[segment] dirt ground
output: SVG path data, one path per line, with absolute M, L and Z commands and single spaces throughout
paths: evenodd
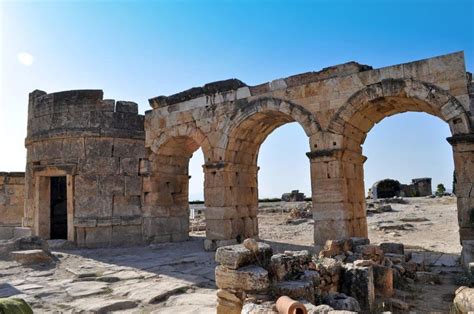
M 458 231 L 456 201 L 455 197 L 431 198 L 419 197 L 415 198 L 404 198 L 403 200 L 406 204 L 391 203 L 392 212 L 368 213 L 369 237 L 372 243 L 391 242 L 403 242 L 407 248 L 421 248 L 426 250 L 456 254 L 460 254 L 461 250 Z M 313 223 L 312 219 L 303 219 L 290 223 L 284 223 L 287 219 L 289 210 L 296 207 L 305 208 L 305 203 L 264 203 L 260 204 L 259 221 L 259 233 L 261 238 L 271 241 L 311 246 L 314 241 Z M 368 203 L 373 202 L 368 199 Z
M 71 313 L 83 311 L 116 311 L 120 313 L 215 313 L 214 253 L 203 251 L 204 231 L 194 231 L 190 241 L 129 248 L 82 250 L 61 250 L 55 253 L 61 262 L 51 266 L 23 267 L 14 262 L 0 260 L 0 297 L 15 296 L 22 297 L 33 306 L 35 313 L 53 312 L 60 313 Z M 406 204 L 390 204 L 392 211 L 368 214 L 369 236 L 372 243 L 389 242 L 401 242 L 416 254 L 425 256 L 432 271 L 440 273 L 442 285 L 413 284 L 408 291 L 396 292 L 398 297 L 411 305 L 411 311 L 424 312 L 432 311 L 447 312 L 457 287 L 453 280 L 462 270 L 455 264 L 460 252 L 455 197 L 437 198 L 406 198 Z M 291 208 L 310 208 L 310 204 L 302 203 L 262 203 L 259 213 L 259 229 L 261 239 L 271 244 L 275 251 L 308 249 L 314 252 L 313 239 L 313 220 L 309 217 L 288 219 Z

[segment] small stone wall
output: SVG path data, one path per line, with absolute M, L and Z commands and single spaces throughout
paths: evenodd
M 21 172 L 0 172 L 0 239 L 8 239 L 13 237 L 15 227 L 20 227 L 22 222 L 24 203 L 24 195 L 25 173 Z

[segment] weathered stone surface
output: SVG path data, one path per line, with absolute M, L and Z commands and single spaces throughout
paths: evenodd
M 329 295 L 324 298 L 324 302 L 335 310 L 337 310 L 358 312 L 362 311 L 358 301 L 354 298 L 346 295 L 343 293 L 330 293 Z
M 331 312 L 335 309 L 330 306 L 325 304 L 318 305 L 316 306 L 310 303 L 304 303 L 304 304 L 308 311 L 308 314 L 326 314 Z
M 51 256 L 42 250 L 25 250 L 23 251 L 15 251 L 11 252 L 11 255 L 14 260 L 21 264 L 26 265 L 43 264 L 47 263 L 51 263 L 53 260 Z
M 115 311 L 119 311 L 131 309 L 135 308 L 137 306 L 137 302 L 135 301 L 124 299 L 111 299 L 105 300 L 101 298 L 95 297 L 90 298 L 82 298 L 74 301 L 71 305 L 75 308 L 79 309 L 86 312 L 95 313 L 109 313 Z
M 278 312 L 274 310 L 274 308 L 272 302 L 265 302 L 260 304 L 250 303 L 245 303 L 242 309 L 241 314 L 277 314 Z
M 393 296 L 394 292 L 393 277 L 393 269 L 389 267 L 386 267 L 378 265 L 373 265 L 373 271 L 374 281 L 375 293 L 379 294 L 383 296 L 389 297 Z
M 360 305 L 363 310 L 370 310 L 374 308 L 375 297 L 374 280 L 373 270 L 372 267 L 359 267 L 348 264 L 344 266 L 344 270 L 341 288 L 341 292 L 353 297 L 358 301 Z
M 186 276 L 181 275 L 180 278 L 176 278 L 165 275 L 161 275 L 157 278 L 154 278 L 150 280 L 142 280 L 138 283 L 132 281 L 130 284 L 121 284 L 113 290 L 112 294 L 122 297 L 126 297 L 131 300 L 136 300 L 146 304 L 149 304 L 163 300 L 168 296 L 187 289 L 200 285 L 207 284 L 207 281 L 199 277 L 190 275 Z M 190 280 L 185 280 L 187 276 Z
M 289 280 L 293 279 L 295 275 L 299 275 L 303 273 L 307 268 L 311 260 L 311 255 L 308 251 L 305 250 L 301 251 L 286 251 L 282 254 L 276 254 L 271 257 L 269 268 L 271 275 L 275 277 L 275 279 L 279 281 L 284 280 Z
M 296 281 L 285 281 L 279 282 L 273 286 L 273 291 L 277 297 L 282 296 L 287 296 L 293 299 L 297 299 L 301 298 L 313 303 L 315 302 L 315 296 L 314 286 L 313 282 L 309 281 L 298 280 Z
M 455 297 L 453 301 L 454 308 L 457 310 L 457 313 L 469 313 L 474 311 L 474 288 L 470 288 L 463 286 L 457 289 L 455 293 Z
M 272 255 L 272 251 L 271 247 L 267 244 L 260 242 L 257 245 L 258 249 L 255 253 L 246 248 L 243 244 L 234 245 L 221 247 L 217 249 L 215 257 L 215 261 L 226 267 L 232 269 L 234 269 L 254 263 L 256 263 L 262 266 L 266 266 L 268 263 Z
M 108 284 L 99 282 L 91 282 L 87 281 L 89 282 L 77 282 L 70 285 L 70 287 L 65 290 L 70 296 L 75 298 L 84 297 L 101 294 L 108 292 Z
M 216 285 L 221 289 L 241 290 L 251 292 L 258 292 L 267 290 L 270 284 L 267 270 L 260 267 L 251 265 L 253 266 L 248 266 L 235 270 L 227 268 L 223 266 L 217 266 L 215 271 Z
M 244 247 L 251 251 L 254 254 L 258 252 L 259 248 L 259 246 L 256 240 L 251 238 L 248 238 L 243 241 L 243 243 Z
M 405 254 L 404 249 L 404 245 L 401 243 L 382 243 L 381 242 L 380 247 L 384 253 L 388 253 L 395 254 L 403 255 Z
M 364 259 L 368 259 L 372 260 L 376 262 L 382 262 L 384 257 L 384 253 L 383 252 L 378 246 L 368 244 L 370 245 L 361 245 L 357 247 L 356 248 L 355 252 L 361 254 Z

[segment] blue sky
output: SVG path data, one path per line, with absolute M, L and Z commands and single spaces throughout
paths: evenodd
M 103 89 L 107 98 L 138 101 L 141 113 L 149 109 L 147 99 L 159 95 L 167 95 L 212 81 L 236 77 L 251 85 L 294 74 L 318 69 L 352 60 L 378 67 L 401 63 L 457 51 L 464 50 L 468 70 L 474 70 L 474 1 L 380 1 L 368 1 L 51 1 L 2 1 L 1 9 L 0 171 L 23 170 L 25 161 L 24 138 L 26 134 L 27 93 L 37 88 L 50 92 L 70 89 L 97 88 Z M 413 177 L 432 176 L 434 182 L 451 185 L 453 165 L 450 146 L 444 140 L 450 133 L 444 122 L 424 114 L 403 114 L 384 120 L 371 131 L 364 146 L 364 153 L 368 158 L 365 169 L 366 188 L 379 178 L 394 177 L 405 182 Z M 262 146 L 259 161 L 261 168 L 259 179 L 261 197 L 278 196 L 285 191 L 298 188 L 310 195 L 309 163 L 304 153 L 309 150 L 307 139 L 298 124 L 288 124 L 276 130 Z M 197 151 L 191 163 L 190 198 L 202 198 L 202 158 Z

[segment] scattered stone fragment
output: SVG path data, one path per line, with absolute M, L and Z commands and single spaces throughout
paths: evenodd
M 430 220 L 425 217 L 417 217 L 414 216 L 410 217 L 406 217 L 400 218 L 400 221 L 407 222 L 423 222 L 428 221 Z
M 341 293 L 329 293 L 324 299 L 324 303 L 336 310 L 352 311 L 357 312 L 361 311 L 361 308 L 358 301 L 354 298 L 346 295 L 347 294 Z
M 341 288 L 341 292 L 349 296 L 354 297 L 358 301 L 360 305 L 363 310 L 372 310 L 374 307 L 375 299 L 374 278 L 373 271 L 372 267 L 359 267 L 349 264 L 345 264 L 344 269 L 342 283 Z
M 216 262 L 231 269 L 235 269 L 254 263 L 258 263 L 263 266 L 267 265 L 272 255 L 272 251 L 271 247 L 267 244 L 260 242 L 258 245 L 258 249 L 257 253 L 253 252 L 247 248 L 242 244 L 233 245 L 221 247 L 217 249 L 215 257 Z
M 216 310 L 217 314 L 241 314 L 243 309 L 243 307 L 242 302 L 234 302 L 224 299 L 218 298 Z
M 227 268 L 223 266 L 217 266 L 215 271 L 216 285 L 221 289 L 230 289 L 247 291 L 251 292 L 252 291 L 263 291 L 269 288 L 269 281 L 268 272 L 264 269 L 258 266 L 251 265 L 240 268 L 236 270 Z
M 373 268 L 374 282 L 375 292 L 383 296 L 389 297 L 393 296 L 394 292 L 393 279 L 393 268 L 378 265 L 374 265 Z
M 315 293 L 314 288 L 314 284 L 309 281 L 305 281 L 300 280 L 296 281 L 286 281 L 278 282 L 273 288 L 274 292 L 277 297 L 286 296 L 293 299 L 297 299 L 302 298 L 307 300 L 312 303 L 316 302 L 314 296 Z
M 362 255 L 363 259 L 369 260 L 369 259 L 379 263 L 383 261 L 384 257 L 384 254 L 380 247 L 373 245 L 367 244 L 369 245 L 361 245 L 356 248 L 356 253 L 358 253 Z
M 255 254 L 258 253 L 259 249 L 259 246 L 256 240 L 251 238 L 246 238 L 243 243 L 244 247 L 251 251 L 251 252 Z
M 23 265 L 45 264 L 50 263 L 53 261 L 53 260 L 50 255 L 43 251 L 44 250 L 37 249 L 33 249 L 35 250 L 15 251 L 11 252 L 11 255 L 14 260 Z
M 456 311 L 455 313 L 470 313 L 474 311 L 474 288 L 470 288 L 463 286 L 462 286 L 457 289 L 455 293 L 455 297 L 453 301 L 453 305 Z
M 263 302 L 259 304 L 248 302 L 250 303 L 245 303 L 241 311 L 241 314 L 278 314 L 278 312 L 274 310 L 273 302 Z
M 401 243 L 382 243 L 381 242 L 380 247 L 384 253 L 388 253 L 395 254 L 404 255 L 404 245 Z
M 321 314 L 325 313 L 329 313 L 334 310 L 331 306 L 324 304 L 323 304 L 316 306 L 313 305 L 314 308 L 309 309 L 307 305 L 305 303 L 305 307 L 306 305 L 308 309 L 308 313 L 311 314 L 321 313 Z

